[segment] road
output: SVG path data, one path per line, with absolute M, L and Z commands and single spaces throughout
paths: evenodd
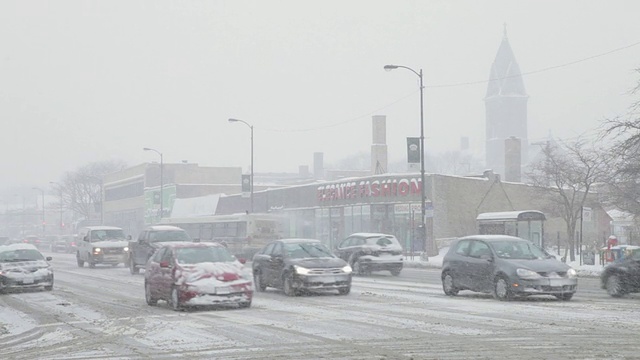
M 290 298 L 273 289 L 257 294 L 250 309 L 227 309 L 174 312 L 162 302 L 156 307 L 147 306 L 144 300 L 143 275 L 132 276 L 125 267 L 77 268 L 73 254 L 47 254 L 54 257 L 56 282 L 53 292 L 33 291 L 0 295 L 0 359 L 173 359 L 183 357 L 193 359 L 433 359 L 501 358 L 508 359 L 575 359 L 640 358 L 640 322 L 639 295 L 612 300 L 598 286 L 597 279 L 580 279 L 578 292 L 572 301 L 564 302 L 551 298 L 536 298 L 501 303 L 487 295 L 462 292 L 456 297 L 443 296 L 437 269 L 405 269 L 399 277 L 382 274 L 354 278 L 351 295 L 343 296 L 328 294 L 312 295 Z

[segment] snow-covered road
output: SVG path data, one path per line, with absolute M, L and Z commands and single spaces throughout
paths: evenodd
M 162 302 L 156 307 L 147 306 L 144 300 L 143 275 L 132 276 L 125 267 L 78 268 L 72 255 L 53 253 L 56 281 L 52 292 L 33 291 L 0 296 L 0 359 L 168 359 L 172 358 L 233 359 L 441 359 L 482 358 L 591 359 L 640 357 L 640 296 L 612 300 L 592 289 L 566 303 L 547 297 L 505 303 L 494 300 L 490 296 L 464 293 L 454 298 L 444 296 L 434 270 L 423 270 L 426 280 L 416 281 L 388 276 L 355 277 L 351 295 L 318 295 L 290 298 L 275 290 L 255 294 L 252 308 L 173 312 Z

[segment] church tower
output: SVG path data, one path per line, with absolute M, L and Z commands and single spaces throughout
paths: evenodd
M 486 124 L 486 167 L 503 176 L 505 172 L 505 144 L 507 140 L 514 137 L 519 139 L 522 145 L 521 164 L 527 164 L 527 155 L 526 151 L 528 147 L 527 124 L 527 104 L 528 100 L 520 70 L 508 40 L 505 23 L 504 35 L 491 68 L 487 90 L 485 98 Z

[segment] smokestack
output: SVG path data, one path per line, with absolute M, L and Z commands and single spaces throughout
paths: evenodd
M 387 173 L 388 159 L 387 155 L 386 132 L 386 115 L 374 115 L 372 118 L 372 134 L 371 157 L 371 170 L 373 174 Z
M 505 139 L 505 181 L 512 182 L 521 182 L 521 161 L 522 157 L 521 144 L 521 140 L 514 136 Z
M 314 170 L 314 179 L 319 180 L 324 179 L 324 170 L 323 157 L 323 153 L 321 152 L 315 152 L 314 155 L 314 162 L 313 166 Z

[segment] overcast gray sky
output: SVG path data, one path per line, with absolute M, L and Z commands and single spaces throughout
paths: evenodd
M 407 71 L 384 72 L 384 64 L 400 64 L 425 71 L 425 130 L 428 151 L 457 150 L 461 135 L 470 137 L 472 150 L 483 156 L 485 116 L 483 98 L 491 65 L 503 36 L 503 23 L 507 24 L 508 38 L 522 71 L 528 73 L 580 60 L 640 42 L 640 1 L 321 1 L 66 1 L 4 1 L 0 2 L 0 187 L 20 185 L 28 188 L 60 179 L 63 173 L 94 160 L 121 159 L 131 165 L 157 160 L 156 154 L 141 151 L 144 146 L 162 150 L 166 163 L 187 160 L 205 166 L 239 166 L 249 169 L 249 128 L 227 122 L 228 117 L 243 119 L 255 126 L 255 171 L 297 171 L 299 165 L 312 165 L 313 152 L 323 152 L 328 163 L 371 148 L 371 115 L 387 115 L 389 161 L 405 158 L 405 137 L 419 135 L 419 94 L 417 77 Z M 529 136 L 532 142 L 549 134 L 568 139 L 597 126 L 600 119 L 625 113 L 633 99 L 628 92 L 639 79 L 632 70 L 640 66 L 640 46 L 636 45 L 607 55 L 527 76 L 523 79 L 529 96 Z M 439 85 L 473 83 L 449 88 Z

